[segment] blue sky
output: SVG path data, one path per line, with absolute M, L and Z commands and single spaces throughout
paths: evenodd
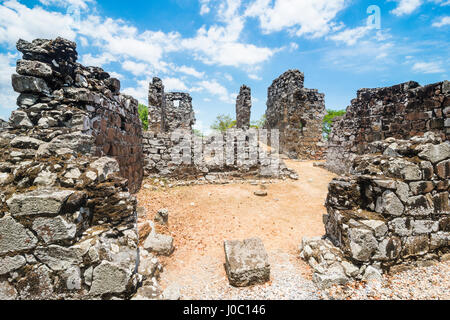
M 0 2 L 0 117 L 6 120 L 15 108 L 16 93 L 11 90 L 10 75 L 15 71 L 15 62 L 20 56 L 14 47 L 17 39 L 52 38 L 61 36 L 78 42 L 79 63 L 100 66 L 122 81 L 122 92 L 130 94 L 146 104 L 148 84 L 154 75 L 162 78 L 168 91 L 185 91 L 191 93 L 197 120 L 197 128 L 206 132 L 218 114 L 228 114 L 234 117 L 236 96 L 242 83 L 252 87 L 253 102 L 252 119 L 257 120 L 265 113 L 268 85 L 287 69 L 298 69 L 305 73 L 305 87 L 318 89 L 326 95 L 326 105 L 330 110 L 347 108 L 359 88 L 388 86 L 411 80 L 426 84 L 449 79 L 450 51 L 450 0 L 388 0 L 384 1 L 320 0 L 167 0 L 163 1 L 143 0 L 126 1 L 76 0 L 9 0 Z M 380 27 L 367 22 L 373 11 L 367 13 L 368 7 L 374 5 L 380 9 Z

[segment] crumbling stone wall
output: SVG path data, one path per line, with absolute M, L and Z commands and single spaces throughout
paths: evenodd
M 326 113 L 324 101 L 324 94 L 319 93 L 314 89 L 308 89 L 304 88 L 304 74 L 297 70 L 289 70 L 274 81 L 268 90 L 268 96 L 266 116 L 267 124 L 268 129 L 280 129 L 280 138 L 281 152 L 294 159 L 321 159 L 324 153 L 322 132 L 323 120 Z
M 329 137 L 327 156 L 327 166 L 329 170 L 338 173 L 349 172 L 352 161 L 356 156 L 365 153 L 368 145 L 372 142 L 392 137 L 400 139 L 404 139 L 430 131 L 436 132 L 444 139 L 450 140 L 450 83 L 446 81 L 421 87 L 417 82 L 412 81 L 390 87 L 371 89 L 362 89 L 358 91 L 357 98 L 352 101 L 345 116 L 334 121 L 332 131 Z
M 164 86 L 160 78 L 155 77 L 149 87 L 149 130 L 155 132 L 171 132 L 177 129 L 182 129 L 191 131 L 192 127 L 195 123 L 195 115 L 192 104 L 192 98 L 188 93 L 176 92 L 164 93 Z
M 315 270 L 315 280 L 324 287 L 334 283 L 344 283 L 351 278 L 367 280 L 380 275 L 383 271 L 392 271 L 399 265 L 419 265 L 420 261 L 437 260 L 450 252 L 449 196 L 450 186 L 450 144 L 448 140 L 443 141 L 439 134 L 429 132 L 421 136 L 416 136 L 406 140 L 391 138 L 369 144 L 367 150 L 368 154 L 357 156 L 351 165 L 352 175 L 336 178 L 330 184 L 326 205 L 328 214 L 324 219 L 327 240 L 305 240 L 302 249 L 302 255 Z M 321 251 L 320 247 L 327 248 Z
M 13 89 L 21 94 L 17 99 L 18 109 L 12 113 L 9 123 L 10 127 L 0 132 L 0 299 L 45 299 L 128 298 L 134 293 L 140 279 L 136 271 L 138 260 L 138 239 L 136 225 L 136 200 L 130 193 L 138 190 L 142 179 L 142 131 L 137 109 L 137 101 L 131 97 L 120 94 L 120 82 L 99 68 L 83 66 L 77 63 L 76 44 L 61 38 L 53 40 L 36 39 L 31 43 L 19 39 L 17 47 L 23 54 L 23 59 L 17 62 L 17 73 L 12 76 Z
M 236 105 L 236 128 L 245 130 L 250 128 L 251 109 L 252 105 L 251 96 L 251 88 L 245 85 L 241 86 L 239 95 L 237 96 Z
M 0 131 L 6 128 L 7 126 L 7 122 L 2 119 L 0 119 Z
M 258 139 L 258 132 L 248 131 L 250 124 L 251 94 L 250 88 L 246 86 L 241 86 L 241 92 L 237 99 L 236 110 L 239 123 L 238 131 L 231 138 L 226 135 L 206 138 L 195 136 L 192 131 L 192 126 L 195 122 L 191 96 L 186 93 L 165 93 L 162 81 L 158 78 L 154 78 L 149 88 L 149 131 L 144 133 L 145 177 L 161 177 L 184 180 L 193 180 L 211 182 L 229 181 L 235 178 L 242 179 L 246 177 L 289 177 L 296 178 L 295 173 L 288 169 L 283 162 L 278 160 L 268 161 L 256 152 L 256 156 L 249 156 L 252 146 L 256 150 L 259 144 L 250 142 L 254 138 Z M 227 148 L 233 149 L 231 159 L 225 160 Z M 247 140 L 241 142 L 237 137 L 238 132 L 243 133 Z M 182 144 L 188 142 L 187 147 Z M 174 105 L 177 100 L 179 105 Z M 244 155 L 239 155 L 242 150 Z
M 258 132 L 254 130 L 247 131 L 237 130 L 229 132 L 229 137 L 227 134 L 202 138 L 183 131 L 167 133 L 144 132 L 144 152 L 146 156 L 145 165 L 145 176 L 158 178 L 163 177 L 184 180 L 192 180 L 217 183 L 249 177 L 262 178 L 272 177 L 277 178 L 289 177 L 293 179 L 298 178 L 294 171 L 287 168 L 284 162 L 275 155 L 271 155 L 269 150 L 263 155 L 258 152 Z M 239 133 L 243 133 L 247 140 L 237 138 Z M 228 159 L 226 154 L 233 155 Z

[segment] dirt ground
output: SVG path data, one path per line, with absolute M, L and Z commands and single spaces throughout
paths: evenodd
M 334 175 L 326 170 L 313 166 L 313 162 L 300 162 L 287 160 L 286 165 L 299 173 L 299 181 L 288 180 L 266 185 L 267 197 L 256 197 L 253 192 L 263 188 L 259 185 L 243 184 L 191 186 L 154 191 L 143 189 L 138 195 L 139 204 L 147 209 L 148 219 L 152 219 L 159 209 L 166 207 L 169 211 L 169 232 L 174 238 L 176 250 L 170 258 L 161 258 L 164 268 L 161 278 L 161 284 L 163 288 L 168 284 L 178 283 L 183 298 L 204 299 L 236 298 L 246 290 L 245 294 L 252 294 L 251 289 L 237 289 L 229 287 L 223 265 L 224 259 L 223 241 L 256 237 L 261 238 L 268 252 L 272 270 L 272 282 L 266 285 L 263 296 L 256 294 L 253 298 L 280 298 L 288 293 L 290 299 L 303 297 L 290 295 L 291 287 L 286 290 L 278 288 L 284 286 L 276 281 L 289 281 L 288 269 L 292 277 L 292 269 L 301 277 L 307 277 L 308 268 L 298 257 L 298 247 L 303 237 L 319 236 L 324 234 L 322 215 L 326 213 L 324 205 L 328 185 Z M 270 290 L 276 284 L 278 290 Z

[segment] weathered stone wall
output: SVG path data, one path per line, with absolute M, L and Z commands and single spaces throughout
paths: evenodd
M 165 99 L 164 86 L 161 79 L 154 77 L 152 81 L 149 85 L 148 106 L 148 111 L 149 123 L 148 130 L 156 132 L 164 132 L 164 125 L 163 110 Z
M 149 87 L 149 130 L 153 132 L 171 132 L 177 129 L 192 130 L 192 127 L 195 123 L 195 115 L 192 104 L 192 98 L 188 93 L 174 92 L 164 93 L 164 86 L 161 80 L 155 77 Z
M 0 299 L 45 299 L 128 298 L 133 294 L 140 278 L 136 272 L 138 260 L 136 219 L 136 199 L 129 193 L 138 190 L 142 179 L 142 133 L 135 99 L 119 94 L 120 83 L 101 69 L 77 64 L 76 44 L 58 37 L 56 40 L 36 40 L 31 43 L 21 40 L 16 45 L 23 54 L 23 59 L 17 62 L 17 74 L 12 76 L 13 89 L 20 93 L 17 102 L 19 108 L 11 114 L 10 127 L 0 133 Z
M 320 93 L 316 90 L 304 88 L 304 74 L 297 70 L 289 70 L 274 81 L 268 90 L 268 96 L 266 116 L 268 129 L 280 129 L 280 138 L 281 152 L 292 158 L 299 159 L 322 159 L 324 154 L 322 133 L 323 119 L 326 113 L 324 101 L 324 94 Z
M 252 105 L 251 96 L 251 88 L 245 85 L 241 86 L 239 95 L 237 96 L 236 105 L 236 128 L 245 130 L 250 128 L 251 109 Z
M 7 122 L 2 119 L 0 119 L 0 131 L 7 127 L 8 126 Z
M 330 135 L 327 153 L 327 166 L 329 170 L 338 173 L 348 172 L 353 159 L 359 154 L 363 154 L 366 150 L 369 143 L 392 137 L 404 139 L 430 131 L 436 132 L 444 139 L 450 140 L 450 85 L 448 81 L 422 86 L 416 82 L 409 82 L 385 88 L 367 89 L 358 90 L 357 98 L 352 101 L 345 116 L 334 121 L 332 131 Z
M 325 286 L 334 282 L 346 282 L 350 277 L 367 280 L 386 271 L 392 271 L 399 265 L 418 265 L 419 261 L 438 260 L 444 255 L 450 253 L 450 208 L 449 204 L 450 178 L 450 141 L 442 141 L 440 135 L 429 132 L 422 137 L 416 136 L 408 140 L 388 139 L 371 143 L 367 147 L 368 154 L 355 157 L 351 169 L 354 175 L 337 177 L 329 184 L 329 192 L 326 202 L 328 214 L 324 219 L 327 237 L 331 242 L 304 241 L 303 256 L 313 267 L 316 273 L 315 279 Z M 322 244 L 330 249 L 324 251 L 333 253 L 325 259 L 320 250 Z
M 11 122 L 17 127 L 29 129 L 35 128 L 32 135 L 50 144 L 42 152 L 50 153 L 63 145 L 63 139 L 75 138 L 78 134 L 92 137 L 84 141 L 89 152 L 95 157 L 110 156 L 117 160 L 123 177 L 129 180 L 129 186 L 131 193 L 139 190 L 143 174 L 142 127 L 137 111 L 138 105 L 137 100 L 125 95 L 120 94 L 120 82 L 99 68 L 81 66 L 77 61 L 76 44 L 59 38 L 54 41 L 36 40 L 32 43 L 20 40 L 16 46 L 23 54 L 23 59 L 17 62 L 17 73 L 11 77 L 14 90 L 20 93 L 17 101 L 19 109 L 12 113 Z M 91 143 L 91 149 L 86 145 Z
M 219 135 L 221 139 L 197 137 L 186 132 L 159 133 L 151 132 L 144 132 L 145 173 L 146 177 L 163 177 L 184 180 L 193 180 L 213 182 L 219 182 L 248 177 L 265 178 L 270 177 L 279 178 L 284 177 L 297 178 L 296 174 L 285 166 L 284 162 L 268 152 L 262 156 L 258 151 L 258 134 L 257 130 L 244 131 L 236 130 L 236 135 Z M 249 140 L 240 140 L 236 138 L 238 132 L 245 133 Z M 228 160 L 227 154 L 233 154 Z M 230 147 L 231 152 L 227 153 Z

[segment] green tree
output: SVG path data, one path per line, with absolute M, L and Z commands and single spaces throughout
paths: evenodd
M 264 114 L 259 120 L 253 121 L 251 122 L 251 126 L 249 127 L 259 129 L 265 128 L 264 127 L 266 123 L 266 115 Z
M 218 115 L 215 121 L 211 126 L 211 129 L 216 131 L 220 131 L 221 133 L 225 133 L 227 130 L 236 126 L 236 120 L 233 120 L 229 115 L 225 115 L 221 114 L 222 115 Z
M 339 117 L 345 115 L 346 111 L 347 110 L 327 110 L 327 114 L 324 118 L 323 125 L 323 135 L 326 140 L 328 140 L 329 136 L 329 135 L 331 132 L 333 119 L 337 117 Z
M 193 131 L 194 135 L 198 137 L 202 137 L 204 136 L 203 132 L 197 129 L 193 129 Z
M 148 129 L 148 107 L 142 104 L 139 104 L 138 109 L 139 116 L 142 123 L 143 128 L 146 132 Z

